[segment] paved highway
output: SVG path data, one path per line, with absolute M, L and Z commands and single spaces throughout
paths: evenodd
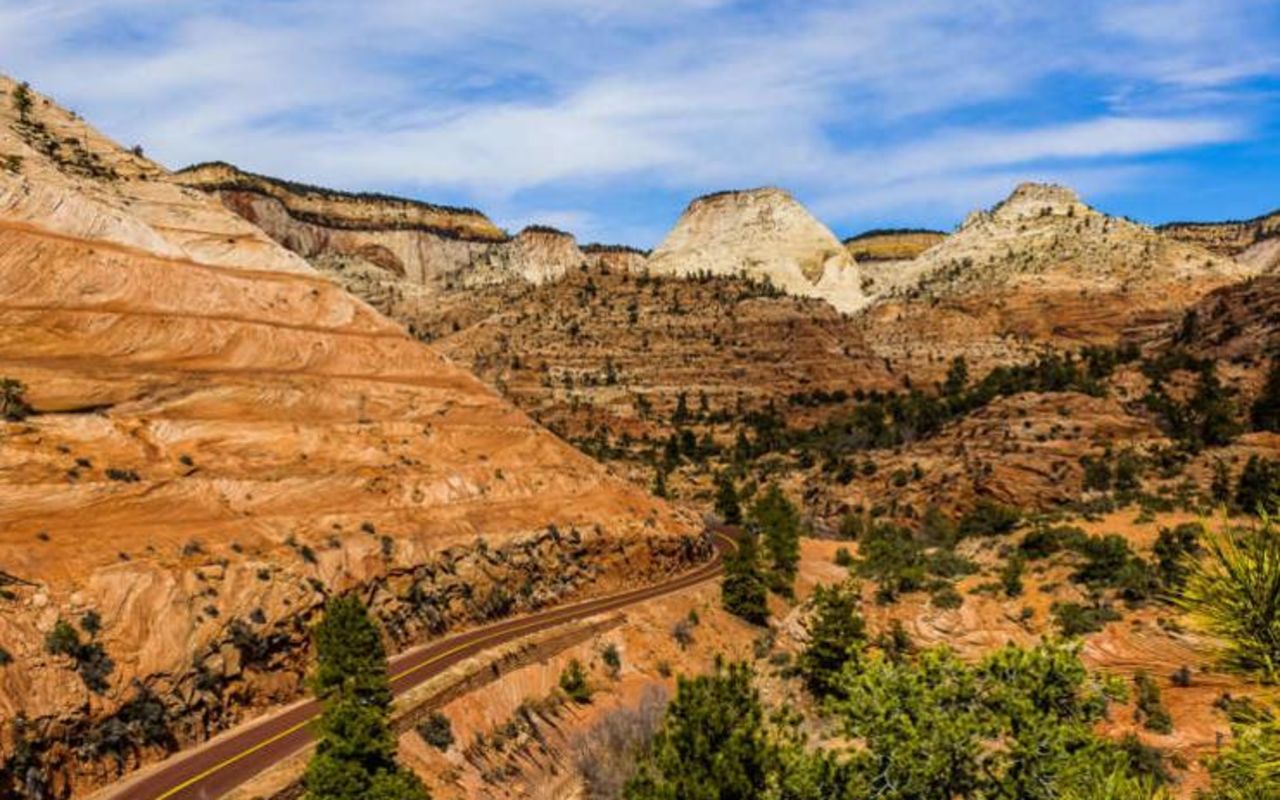
M 97 795 L 102 800 L 215 800 L 270 767 L 306 748 L 313 739 L 309 724 L 322 711 L 319 702 L 311 700 L 282 711 L 264 721 L 258 719 L 230 735 L 171 757 L 142 777 L 128 781 L 119 789 Z M 722 529 L 715 532 L 715 554 L 708 563 L 667 582 L 557 608 L 529 616 L 514 618 L 451 637 L 390 659 L 389 664 L 390 681 L 393 693 L 398 696 L 458 663 L 481 652 L 540 631 L 621 608 L 693 586 L 718 576 L 722 571 L 723 551 L 735 543 Z

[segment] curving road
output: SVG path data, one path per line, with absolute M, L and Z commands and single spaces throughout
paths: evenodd
M 309 723 L 321 713 L 319 701 L 311 700 L 291 707 L 264 721 L 258 720 L 239 731 L 187 752 L 173 755 L 144 776 L 130 780 L 122 788 L 97 795 L 100 800 L 215 800 L 268 768 L 306 748 L 313 740 Z M 496 646 L 569 622 L 586 618 L 684 589 L 716 577 L 723 571 L 723 550 L 735 544 L 723 529 L 714 531 L 715 552 L 713 558 L 702 566 L 663 583 L 561 607 L 525 617 L 511 619 L 448 638 L 388 660 L 392 694 L 399 695 L 468 658 Z

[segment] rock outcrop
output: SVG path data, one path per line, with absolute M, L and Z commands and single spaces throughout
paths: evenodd
M 833 233 L 807 211 L 794 197 L 779 188 L 714 193 L 692 201 L 668 236 L 651 255 L 647 264 L 653 272 L 677 275 L 709 274 L 765 280 L 791 294 L 825 299 L 842 312 L 854 312 L 867 303 L 855 261 Z
M 1178 222 L 1161 225 L 1157 229 L 1160 233 L 1177 240 L 1197 244 L 1215 253 L 1231 257 L 1256 270 L 1272 274 L 1280 269 L 1280 209 L 1245 221 L 1232 221 L 1212 223 Z
M 687 520 L 546 432 L 483 385 L 206 194 L 180 184 L 156 164 L 121 148 L 33 91 L 30 110 L 17 114 L 14 82 L 0 78 L 0 377 L 6 378 L 0 431 L 0 648 L 0 796 L 25 783 L 51 798 L 71 797 L 245 717 L 254 707 L 296 697 L 306 668 L 306 627 L 328 595 L 358 591 L 386 622 L 395 647 L 456 625 L 664 575 L 702 553 Z M 402 207 L 406 236 L 429 210 Z M 438 238 L 487 248 L 483 241 Z
M 530 226 L 512 238 L 477 210 L 442 206 L 378 194 L 351 194 L 248 173 L 222 162 L 192 166 L 174 176 L 180 183 L 215 195 L 226 206 L 382 312 L 421 329 L 439 303 L 453 293 L 493 285 L 527 286 L 555 279 L 588 261 L 571 235 L 545 226 Z

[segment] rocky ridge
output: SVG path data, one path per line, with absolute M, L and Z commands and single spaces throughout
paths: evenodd
M 254 226 L 32 91 L 31 109 L 19 112 L 19 87 L 0 77 L 0 370 L 11 420 L 0 422 L 0 707 L 1 795 L 20 782 L 56 799 L 76 795 L 250 715 L 255 708 L 297 696 L 306 666 L 306 626 L 332 593 L 359 592 L 384 620 L 394 648 L 455 626 L 667 574 L 701 555 L 693 524 L 547 433 L 477 380 L 350 295 Z
M 1025 183 L 992 209 L 973 213 L 956 232 L 908 263 L 893 262 L 891 267 L 864 266 L 869 282 L 879 298 L 862 318 L 864 332 L 876 352 L 914 375 L 936 379 L 939 367 L 958 354 L 983 368 L 1025 359 L 1042 346 L 1067 347 L 1108 343 L 1127 337 L 1145 341 L 1210 290 L 1248 278 L 1260 270 L 1192 244 L 1169 239 L 1146 226 L 1100 213 L 1086 205 L 1069 188 Z

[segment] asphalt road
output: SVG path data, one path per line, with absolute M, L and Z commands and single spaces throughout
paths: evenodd
M 322 706 L 313 700 L 285 709 L 266 721 L 256 720 L 241 731 L 183 753 L 174 754 L 148 774 L 115 791 L 98 795 L 103 800 L 215 800 L 268 768 L 307 747 L 313 739 L 309 723 L 319 715 Z M 392 692 L 397 696 L 468 658 L 486 650 L 541 631 L 684 589 L 718 576 L 722 572 L 723 551 L 734 543 L 723 531 L 715 531 L 715 554 L 709 562 L 670 581 L 518 618 L 514 618 L 448 638 L 389 660 Z

